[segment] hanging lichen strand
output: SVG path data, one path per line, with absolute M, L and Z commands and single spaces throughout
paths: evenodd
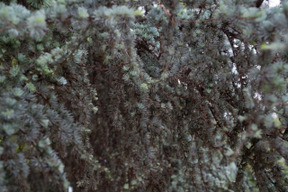
M 66 192 L 70 186 L 74 191 L 148 191 L 178 191 L 288 191 L 288 138 L 287 134 L 288 102 L 287 90 L 288 58 L 288 4 L 284 0 L 279 7 L 269 8 L 264 1 L 198 0 L 159 0 L 155 1 L 127 0 L 112 1 L 72 0 L 7 0 L 0 2 L 0 191 L 7 192 L 29 191 Z

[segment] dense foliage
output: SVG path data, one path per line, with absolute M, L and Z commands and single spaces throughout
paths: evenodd
M 29 191 L 67 191 L 70 185 L 76 191 L 259 191 L 288 191 L 288 129 L 288 101 L 287 88 L 288 66 L 288 4 L 285 0 L 280 7 L 268 8 L 263 1 L 203 0 L 114 0 L 4 0 L 0 6 L 0 192 Z

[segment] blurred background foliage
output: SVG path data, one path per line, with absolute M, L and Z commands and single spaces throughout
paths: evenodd
M 288 133 L 287 126 L 288 110 L 287 106 L 288 42 L 288 3 L 284 0 L 276 7 L 268 7 L 266 1 L 198 0 L 117 0 L 5 0 L 0 3 L 0 191 L 12 191 L 67 191 L 70 185 L 74 191 L 209 191 L 288 191 Z

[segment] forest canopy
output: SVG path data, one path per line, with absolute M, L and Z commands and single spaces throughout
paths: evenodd
M 276 7 L 268 7 L 266 0 L 180 0 L 7 0 L 2 0 L 0 4 L 0 192 L 39 191 L 47 192 L 78 191 L 146 191 L 178 191 L 242 191 L 281 192 L 288 191 L 288 101 L 287 88 L 288 66 L 288 2 L 284 0 Z

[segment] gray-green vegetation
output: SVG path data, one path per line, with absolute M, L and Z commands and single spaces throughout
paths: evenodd
M 51 192 L 66 192 L 71 185 L 74 191 L 171 191 L 239 191 L 281 192 L 288 191 L 288 103 L 287 86 L 288 64 L 288 3 L 283 0 L 281 6 L 271 8 L 261 5 L 264 1 L 206 0 L 53 0 L 5 0 L 0 3 L 0 192 L 7 192 Z

